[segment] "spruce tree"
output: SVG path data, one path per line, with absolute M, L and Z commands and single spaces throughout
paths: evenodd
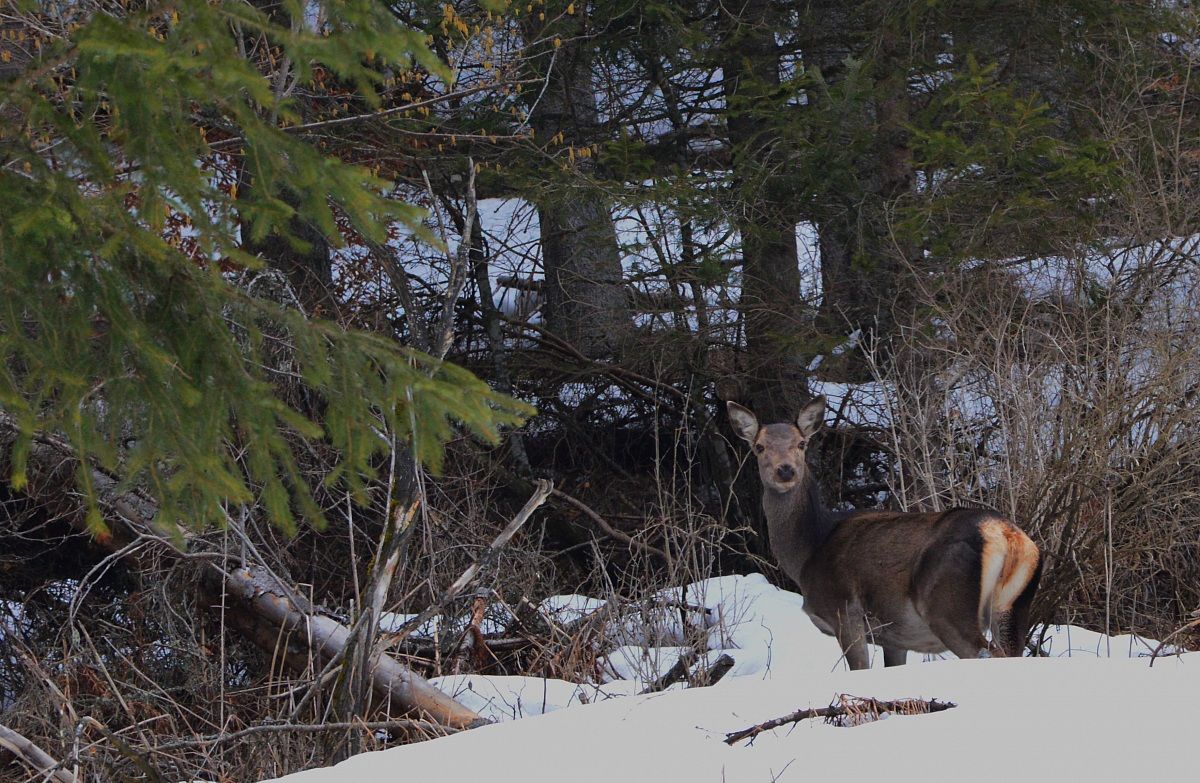
M 304 249 L 292 226 L 313 225 L 329 243 L 342 244 L 344 228 L 379 243 L 393 221 L 416 226 L 418 210 L 386 198 L 387 182 L 324 154 L 302 132 L 310 122 L 289 89 L 334 80 L 358 105 L 376 106 L 380 87 L 398 70 L 418 68 L 443 78 L 448 74 L 419 33 L 400 24 L 384 5 L 370 0 L 284 4 L 286 13 L 269 15 L 241 1 L 184 0 L 168 4 L 130 3 L 122 16 L 99 6 L 78 5 L 72 18 L 41 18 L 19 50 L 6 44 L 0 102 L 0 412 L 21 433 L 8 462 L 7 480 L 18 490 L 26 481 L 26 452 L 35 438 L 64 438 L 80 461 L 77 484 L 89 499 L 90 523 L 97 533 L 105 529 L 91 494 L 91 469 L 98 467 L 155 496 L 165 523 L 199 527 L 223 523 L 226 504 L 260 502 L 273 523 L 290 530 L 299 516 L 319 523 L 322 515 L 296 462 L 298 444 L 322 442 L 338 455 L 325 481 L 361 494 L 372 475 L 372 462 L 388 445 L 383 429 L 409 438 L 419 460 L 435 468 L 456 423 L 477 436 L 494 439 L 500 426 L 519 422 L 531 409 L 495 392 L 468 372 L 398 345 L 389 338 L 320 320 L 240 284 L 264 268 L 244 247 L 273 234 Z M 219 171 L 233 158 L 255 183 L 243 193 Z M 284 393 L 281 377 L 320 398 L 320 405 L 300 407 Z M 42 11 L 31 4 L 18 10 L 34 17 Z

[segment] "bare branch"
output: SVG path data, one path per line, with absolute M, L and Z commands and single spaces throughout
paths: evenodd
M 5 726 L 0 724 L 0 745 L 14 754 L 19 759 L 31 767 L 46 780 L 52 780 L 58 783 L 78 783 L 76 776 L 72 773 L 62 768 L 58 762 L 36 744 L 21 734 Z
M 508 543 L 511 539 L 554 491 L 552 483 L 546 480 L 539 480 L 534 493 L 524 506 L 484 552 L 446 590 L 439 599 L 387 637 L 383 649 L 399 644 L 423 623 L 442 611 L 477 575 L 485 564 L 489 564 Z
M 555 488 L 552 494 L 581 512 L 603 532 L 610 537 L 624 543 L 632 548 L 662 558 L 669 566 L 673 560 L 665 550 L 637 540 L 625 533 L 615 528 L 594 510 L 576 498 Z
M 762 732 L 815 717 L 833 718 L 865 714 L 872 714 L 877 716 L 881 713 L 922 714 L 943 711 L 958 706 L 953 703 L 934 700 L 909 699 L 899 700 L 881 700 L 850 696 L 843 694 L 830 707 L 798 710 L 788 715 L 774 719 L 728 734 L 724 742 L 728 745 L 733 745 L 744 739 L 752 739 Z

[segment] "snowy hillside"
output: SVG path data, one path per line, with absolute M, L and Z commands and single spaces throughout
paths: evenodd
M 686 629 L 678 611 L 619 621 L 622 643 L 608 652 L 605 681 L 582 686 L 543 679 L 470 675 L 441 679 L 437 685 L 498 723 L 441 739 L 358 756 L 332 768 L 312 770 L 281 778 L 289 783 L 369 783 L 405 779 L 522 781 L 603 780 L 767 781 L 882 773 L 899 780 L 942 780 L 969 774 L 972 780 L 1009 780 L 1032 773 L 1045 780 L 1120 780 L 1136 774 L 1139 779 L 1184 769 L 1187 743 L 1200 725 L 1191 703 L 1200 686 L 1200 653 L 1149 659 L 1156 642 L 1135 637 L 1109 637 L 1069 626 L 1046 629 L 1042 658 L 926 661 L 911 653 L 908 666 L 859 672 L 845 671 L 836 642 L 816 631 L 802 610 L 802 599 L 753 576 L 712 579 L 656 596 L 689 607 L 696 622 L 707 627 L 708 662 L 725 653 L 735 660 L 734 668 L 713 687 L 685 689 L 681 683 L 662 693 L 636 695 L 677 661 Z M 932 714 L 896 715 L 850 728 L 808 719 L 729 745 L 725 735 L 803 708 L 827 707 L 845 695 L 885 700 L 915 698 L 952 702 L 956 707 Z M 578 595 L 549 600 L 542 609 L 575 616 L 602 610 L 604 603 Z

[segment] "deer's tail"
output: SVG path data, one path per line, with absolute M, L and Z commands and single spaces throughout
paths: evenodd
M 997 517 L 983 521 L 980 527 L 982 537 L 980 599 L 979 616 L 981 629 L 992 629 L 994 639 L 1005 655 L 1019 656 L 1025 640 L 1029 611 L 1039 583 L 1042 565 L 1039 550 L 1032 540 L 1011 522 Z

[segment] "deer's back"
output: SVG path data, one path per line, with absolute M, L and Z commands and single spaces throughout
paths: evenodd
M 986 525 L 1013 529 L 1011 523 L 995 512 L 973 509 L 956 509 L 937 513 L 855 512 L 841 519 L 804 567 L 799 580 L 810 613 L 832 623 L 848 606 L 862 610 L 882 630 L 881 637 L 892 637 L 897 646 L 932 652 L 941 644 L 930 633 L 914 603 L 922 576 L 940 566 L 937 561 L 952 557 L 966 573 L 981 574 Z M 973 600 L 979 600 L 979 577 L 955 588 L 973 592 Z

